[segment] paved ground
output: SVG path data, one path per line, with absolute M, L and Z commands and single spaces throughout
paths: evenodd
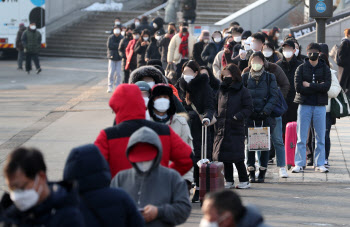
M 105 94 L 106 86 L 106 62 L 102 60 L 57 58 L 42 58 L 43 71 L 41 75 L 32 74 L 27 76 L 24 72 L 16 71 L 16 65 L 14 61 L 0 61 L 0 168 L 2 168 L 3 161 L 11 150 L 20 145 L 37 147 L 43 151 L 48 167 L 48 175 L 51 180 L 61 180 L 62 171 L 67 155 L 73 147 L 88 143 L 93 143 L 100 130 L 112 124 L 113 120 L 113 115 L 108 105 L 109 94 Z M 266 184 L 254 184 L 252 189 L 237 191 L 242 197 L 244 203 L 254 204 L 260 208 L 269 224 L 273 226 L 350 226 L 350 170 L 350 120 L 346 118 L 338 121 L 337 126 L 332 129 L 331 135 L 332 145 L 330 161 L 331 166 L 329 174 L 315 173 L 310 167 L 302 174 L 291 174 L 289 179 L 278 179 L 278 169 L 273 165 L 269 167 Z M 193 210 L 191 216 L 185 226 L 198 226 L 201 216 L 199 204 L 193 204 Z M 2 176 L 0 178 L 0 193 L 6 189 Z

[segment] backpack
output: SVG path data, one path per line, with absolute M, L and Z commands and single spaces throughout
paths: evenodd
M 183 10 L 192 10 L 193 9 L 193 5 L 192 2 L 194 1 L 190 0 L 185 0 L 183 4 Z
M 349 101 L 344 91 L 342 90 L 337 97 L 338 98 L 332 98 L 331 101 L 331 116 L 334 118 L 340 118 L 345 117 L 350 115 L 350 112 Z

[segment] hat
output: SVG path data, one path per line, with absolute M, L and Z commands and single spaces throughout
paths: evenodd
M 137 85 L 140 89 L 142 91 L 146 91 L 150 92 L 151 88 L 152 89 L 149 85 L 149 84 L 143 81 L 139 81 L 134 84 Z
M 132 33 L 133 34 L 140 34 L 140 32 L 138 30 L 134 29 Z
M 156 68 L 161 71 L 164 76 L 165 74 L 165 72 L 163 68 L 162 63 L 160 60 L 156 59 L 152 59 L 148 61 L 147 64 L 147 65 L 152 66 Z
M 210 34 L 208 30 L 202 30 L 201 37 L 202 35 L 202 39 L 210 39 Z
M 292 47 L 294 49 L 295 49 L 295 45 L 293 41 L 289 39 L 285 41 L 284 42 L 282 45 L 282 47 L 287 46 L 285 45 Z
M 150 161 L 155 159 L 158 153 L 158 149 L 153 145 L 145 142 L 140 142 L 131 147 L 129 150 L 128 158 L 130 162 L 134 163 L 141 162 Z
M 152 90 L 152 96 L 157 96 L 166 95 L 172 98 L 173 94 L 173 92 L 172 88 L 165 84 L 158 84 L 154 86 Z
M 243 32 L 241 36 L 241 39 L 246 39 L 252 35 L 251 31 L 247 30 Z
M 142 81 L 144 77 L 152 77 L 155 82 L 155 84 L 161 83 L 165 83 L 166 82 L 161 71 L 154 66 L 146 65 L 147 66 L 142 66 L 136 69 L 130 74 L 129 81 L 130 84 L 133 84 L 139 81 Z

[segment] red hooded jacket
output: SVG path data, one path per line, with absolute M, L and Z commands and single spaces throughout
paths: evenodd
M 192 154 L 192 149 L 167 125 L 157 123 L 145 120 L 145 104 L 139 87 L 135 85 L 122 84 L 118 86 L 111 98 L 109 104 L 116 114 L 116 119 L 117 125 L 106 129 L 102 130 L 96 139 L 95 144 L 99 149 L 109 164 L 111 173 L 113 178 L 119 171 L 131 168 L 132 167 L 126 156 L 126 149 L 130 137 L 135 131 L 144 126 L 151 128 L 158 134 L 162 144 L 163 150 L 161 165 L 167 167 L 177 170 L 182 176 L 191 169 L 193 164 L 191 156 Z M 169 161 L 173 162 L 169 165 Z

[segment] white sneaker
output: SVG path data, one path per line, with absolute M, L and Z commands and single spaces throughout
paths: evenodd
M 230 189 L 234 188 L 234 183 L 232 182 L 226 182 L 225 185 L 225 189 Z
M 303 167 L 299 166 L 295 166 L 292 170 L 292 173 L 297 173 L 304 172 Z
M 322 173 L 326 173 L 330 171 L 324 166 L 318 166 L 320 167 L 317 167 L 316 166 L 315 171 L 318 171 Z
M 327 168 L 331 167 L 330 166 L 328 160 L 326 158 L 324 166 Z
M 236 188 L 239 189 L 247 189 L 251 187 L 250 183 L 248 182 L 239 182 L 241 183 L 237 185 Z
M 288 178 L 288 175 L 285 167 L 281 167 L 279 172 L 280 178 Z
M 112 86 L 108 86 L 107 93 L 112 93 L 113 89 L 113 87 Z

